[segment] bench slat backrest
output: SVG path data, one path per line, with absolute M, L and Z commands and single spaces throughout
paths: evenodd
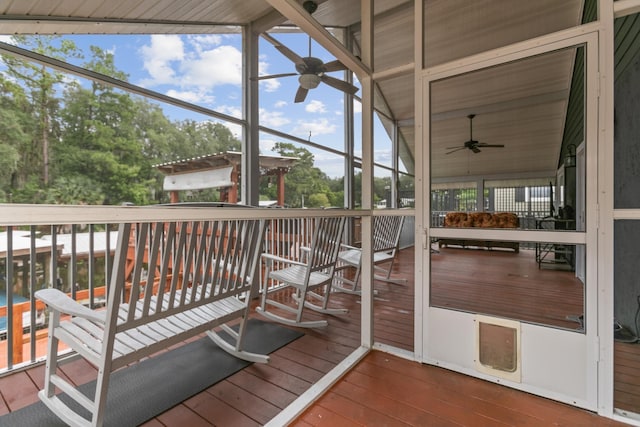
M 106 329 L 105 334 L 115 334 L 171 315 L 181 311 L 230 297 L 240 297 L 251 290 L 264 236 L 265 220 L 211 220 L 205 221 L 146 222 L 134 224 L 120 224 L 118 239 L 107 304 L 107 319 L 112 322 Z M 120 304 L 125 304 L 128 308 L 126 315 L 117 319 L 113 312 L 120 309 Z M 130 262 L 134 263 L 133 268 L 126 268 Z M 127 278 L 126 271 L 132 271 Z

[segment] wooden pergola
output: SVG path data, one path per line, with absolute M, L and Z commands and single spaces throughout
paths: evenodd
M 155 165 L 165 176 L 162 190 L 170 192 L 170 203 L 179 203 L 179 191 L 204 189 L 209 188 L 220 188 L 220 202 L 238 203 L 238 185 L 241 175 L 241 166 L 242 152 L 228 151 L 221 153 L 203 156 Z M 285 193 L 284 176 L 298 159 L 293 157 L 259 155 L 260 176 L 275 176 L 277 180 L 277 202 L 278 206 L 284 206 L 284 197 Z

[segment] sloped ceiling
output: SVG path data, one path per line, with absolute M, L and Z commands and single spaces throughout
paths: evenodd
M 461 176 L 472 174 L 543 173 L 554 170 L 558 162 L 575 51 L 569 50 L 524 63 L 434 83 L 431 102 L 433 110 L 431 133 L 434 177 Z M 4 33 L 209 33 L 233 30 L 250 23 L 259 29 L 292 24 L 265 0 L 123 0 L 14 0 L 0 3 L 0 27 Z M 537 0 L 533 2 L 514 2 L 510 0 L 425 0 L 424 26 L 425 60 L 427 65 L 439 64 L 550 32 L 578 25 L 581 21 L 583 0 Z M 375 0 L 374 5 L 374 74 L 413 63 L 415 14 L 413 0 Z M 411 71 L 377 81 L 376 106 L 390 118 L 400 123 L 401 155 L 407 171 L 413 172 L 415 159 L 414 122 L 415 77 Z M 325 27 L 342 28 L 353 34 L 356 53 L 359 42 L 360 1 L 318 0 L 319 7 L 312 17 Z M 440 155 L 448 147 L 461 144 L 468 139 L 468 113 L 477 114 L 474 124 L 474 138 L 483 142 L 506 145 L 504 149 L 486 149 L 476 155 L 467 150 L 449 155 Z

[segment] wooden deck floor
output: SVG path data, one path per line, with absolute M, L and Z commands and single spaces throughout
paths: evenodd
M 423 365 L 374 350 L 293 424 L 299 426 L 376 426 L 380 425 L 397 426 L 409 425 L 420 426 L 514 426 L 576 425 L 607 426 L 624 425 L 580 409 L 432 366 Z M 329 317 L 329 327 L 306 331 L 304 336 L 271 354 L 271 364 L 250 366 L 147 422 L 144 426 L 258 426 L 266 423 L 358 347 L 360 330 L 360 306 L 357 295 L 337 294 L 331 296 L 334 304 L 351 310 L 347 316 Z M 376 283 L 378 293 L 374 301 L 376 341 L 413 351 L 413 249 L 402 251 L 393 273 L 411 279 L 407 286 Z M 42 387 L 43 367 L 39 366 L 0 378 L 0 415 L 37 401 L 36 392 Z M 93 369 L 84 362 L 79 361 L 65 366 L 65 375 L 80 384 L 92 379 Z M 480 251 L 464 251 L 469 257 Z M 321 317 L 307 311 L 308 318 Z
M 422 365 L 375 351 L 370 354 L 299 418 L 293 425 L 300 426 L 509 426 L 620 426 L 624 424 L 546 399 L 432 366 Z

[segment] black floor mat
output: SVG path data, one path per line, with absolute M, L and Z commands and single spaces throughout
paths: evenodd
M 112 375 L 108 394 L 105 426 L 136 426 L 152 418 L 211 386 L 249 365 L 250 363 L 233 357 L 220 348 L 207 337 L 118 371 Z M 303 333 L 271 323 L 250 319 L 245 336 L 245 347 L 248 351 L 266 354 L 270 353 L 300 337 Z M 0 426 L 23 427 L 32 426 L 45 427 L 66 426 L 41 401 L 0 417 Z M 95 390 L 95 380 L 79 387 L 84 390 Z

